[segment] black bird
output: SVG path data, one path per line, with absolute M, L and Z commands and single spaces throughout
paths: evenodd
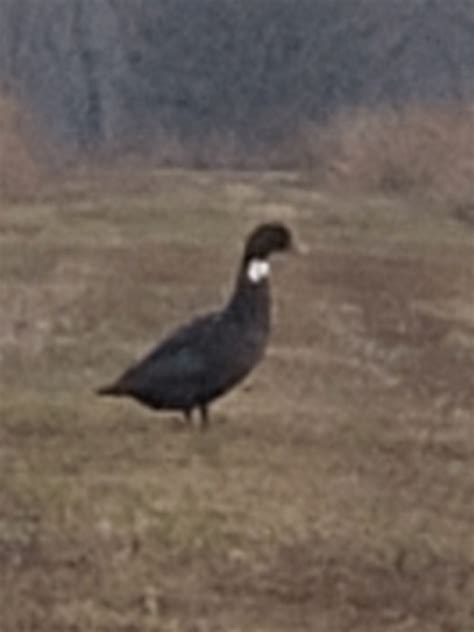
M 154 409 L 181 410 L 190 421 L 193 409 L 198 408 L 201 415 L 201 427 L 205 428 L 208 423 L 208 404 L 226 392 L 242 380 L 262 358 L 270 334 L 270 317 L 269 256 L 274 252 L 291 250 L 293 245 L 290 231 L 281 223 L 269 223 L 257 227 L 248 237 L 233 293 L 227 305 L 222 309 L 197 318 L 189 324 L 176 330 L 143 359 L 124 372 L 116 382 L 97 391 L 98 395 L 129 396 Z

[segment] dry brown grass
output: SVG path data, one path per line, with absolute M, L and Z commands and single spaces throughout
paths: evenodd
M 297 133 L 282 133 L 280 140 L 263 145 L 250 147 L 247 141 L 231 131 L 215 131 L 202 138 L 183 137 L 168 130 L 158 129 L 153 139 L 138 152 L 128 148 L 102 147 L 95 156 L 77 157 L 75 172 L 81 172 L 87 181 L 96 181 L 100 189 L 105 172 L 110 185 L 113 178 L 118 191 L 147 185 L 151 164 L 158 168 L 225 169 L 282 169 L 310 174 L 319 185 L 335 190 L 351 192 L 380 193 L 384 195 L 408 195 L 446 211 L 470 223 L 474 223 L 474 105 L 458 104 L 435 106 L 410 104 L 398 108 L 386 106 L 345 110 L 337 114 L 323 126 L 303 121 Z M 12 201 L 22 201 L 49 186 L 45 180 L 46 162 L 40 164 L 37 158 L 39 138 L 26 111 L 10 97 L 0 96 L 0 197 Z M 53 189 L 63 189 L 56 179 L 52 184 Z
M 474 351 L 473 285 L 470 235 L 451 217 L 415 210 L 407 201 L 381 198 L 326 196 L 292 173 L 155 172 L 137 177 L 143 185 L 117 191 L 113 178 L 67 181 L 53 203 L 4 205 L 0 217 L 0 592 L 1 632 L 444 632 L 473 632 L 474 550 L 472 544 L 472 499 L 474 492 L 472 426 Z M 208 434 L 178 430 L 173 415 L 155 415 L 131 403 L 95 399 L 92 389 L 112 377 L 174 324 L 220 300 L 220 288 L 229 289 L 242 237 L 251 225 L 272 215 L 287 220 L 312 248 L 308 258 L 275 261 L 273 278 L 276 313 L 272 345 L 265 362 L 243 386 L 214 406 L 214 423 Z
M 0 199 L 14 201 L 29 199 L 35 195 L 42 177 L 43 167 L 39 163 L 33 152 L 33 127 L 31 119 L 28 114 L 14 98 L 0 94 Z
M 474 217 L 474 106 L 455 105 L 440 107 L 410 105 L 399 109 L 388 107 L 369 109 L 349 110 L 338 115 L 324 128 L 304 126 L 296 146 L 301 144 L 302 158 L 309 168 L 316 168 L 326 183 L 335 188 L 392 194 L 415 194 L 435 204 L 446 207 L 457 214 Z

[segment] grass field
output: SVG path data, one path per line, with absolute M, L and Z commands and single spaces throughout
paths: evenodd
M 407 201 L 372 197 L 339 198 L 319 192 L 303 177 L 283 173 L 253 174 L 163 171 L 129 179 L 107 175 L 78 177 L 44 193 L 35 204 L 0 207 L 0 630 L 4 632 L 466 632 L 474 631 L 474 433 L 473 426 L 474 384 L 473 230 L 442 212 Z M 290 224 L 311 249 L 308 257 L 279 259 L 273 264 L 274 326 L 272 344 L 264 363 L 241 387 L 215 405 L 209 433 L 182 428 L 173 414 L 156 415 L 129 401 L 99 400 L 92 390 L 111 379 L 177 323 L 223 300 L 230 288 L 244 236 L 258 221 L 277 218 Z

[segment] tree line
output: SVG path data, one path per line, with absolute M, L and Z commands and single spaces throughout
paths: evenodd
M 221 0 L 47 0 L 0 0 L 0 89 L 19 98 L 35 113 L 42 127 L 57 144 L 73 154 L 109 146 L 146 150 L 166 133 L 197 142 L 211 133 L 232 133 L 254 145 L 264 145 L 292 132 L 303 121 L 323 121 L 339 110 L 352 106 L 385 103 L 468 101 L 474 93 L 474 0 Z

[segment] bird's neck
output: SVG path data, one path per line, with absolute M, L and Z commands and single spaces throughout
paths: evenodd
M 267 260 L 254 258 L 250 259 L 244 257 L 240 267 L 236 282 L 235 288 L 228 307 L 239 319 L 253 323 L 258 327 L 264 329 L 268 329 L 270 321 L 270 311 L 271 301 L 269 275 L 270 273 L 270 267 Z

